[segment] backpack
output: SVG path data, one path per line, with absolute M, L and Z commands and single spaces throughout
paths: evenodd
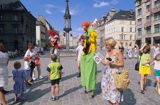
M 112 74 L 113 76 L 115 85 L 118 90 L 123 90 L 127 88 L 130 82 L 129 77 L 128 71 L 124 69 L 120 72 L 116 72 Z

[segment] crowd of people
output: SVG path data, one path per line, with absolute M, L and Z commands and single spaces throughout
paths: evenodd
M 105 55 L 104 59 L 101 59 L 100 63 L 106 67 L 103 73 L 101 83 L 102 97 L 106 100 L 112 105 L 119 105 L 121 99 L 121 95 L 123 90 L 118 90 L 115 84 L 113 73 L 122 71 L 124 67 L 124 62 L 125 58 L 137 58 L 139 62 L 139 68 L 140 82 L 139 80 L 140 88 L 140 92 L 145 95 L 145 89 L 147 77 L 148 75 L 153 74 L 155 75 L 155 82 L 157 91 L 160 91 L 160 47 L 158 44 L 154 44 L 152 47 L 148 44 L 144 44 L 140 49 L 138 46 L 132 47 L 130 46 L 126 48 L 116 48 L 116 40 L 110 36 L 109 38 L 105 39 Z M 91 98 L 94 98 L 95 94 L 96 85 L 97 69 L 97 64 L 94 59 L 93 59 L 96 53 L 96 45 L 97 47 L 96 39 L 97 35 L 95 31 L 91 28 L 89 22 L 85 22 L 81 25 L 85 33 L 80 37 L 79 41 L 79 45 L 76 50 L 77 54 L 78 77 L 80 77 L 81 83 L 85 94 L 90 94 Z M 15 95 L 15 103 L 19 100 L 26 101 L 24 94 L 26 90 L 26 86 L 32 86 L 35 77 L 34 73 L 36 69 L 38 73 L 38 79 L 42 79 L 41 72 L 41 66 L 39 53 L 36 51 L 36 47 L 34 47 L 32 43 L 28 43 L 28 48 L 23 58 L 24 62 L 24 70 L 21 66 L 21 62 L 17 61 L 14 62 L 14 69 L 12 72 L 14 84 L 13 87 L 13 91 Z M 48 78 L 51 82 L 51 99 L 54 101 L 59 99 L 59 90 L 60 92 L 59 84 L 62 77 L 62 71 L 63 67 L 61 63 L 57 54 L 51 54 L 51 62 L 45 67 L 48 72 Z M 8 69 L 7 69 L 9 58 L 7 52 L 2 42 L 0 44 L 0 101 L 2 105 L 6 105 L 5 96 L 5 87 L 8 81 Z M 155 70 L 151 71 L 151 68 L 152 64 Z

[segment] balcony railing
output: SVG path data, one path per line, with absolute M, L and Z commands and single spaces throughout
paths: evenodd
M 152 9 L 152 13 L 155 13 L 160 11 L 160 5 L 157 6 Z
M 152 26 L 151 25 L 151 20 L 149 20 L 144 23 L 144 27 Z
M 154 19 L 153 22 L 155 24 L 160 24 L 160 19 Z

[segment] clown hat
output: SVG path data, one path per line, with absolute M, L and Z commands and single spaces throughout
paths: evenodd
M 83 26 L 89 27 L 90 26 L 90 22 L 83 22 L 82 25 Z
M 52 30 L 49 30 L 48 32 L 49 36 L 53 36 L 57 34 L 56 31 Z

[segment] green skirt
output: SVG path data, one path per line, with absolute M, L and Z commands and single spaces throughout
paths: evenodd
M 81 83 L 84 88 L 88 91 L 92 91 L 95 90 L 96 84 L 96 79 L 97 69 L 97 65 L 93 58 L 94 57 L 94 53 L 90 52 L 92 53 L 90 53 L 86 55 L 82 55 L 81 57 L 80 64 L 81 78 Z

